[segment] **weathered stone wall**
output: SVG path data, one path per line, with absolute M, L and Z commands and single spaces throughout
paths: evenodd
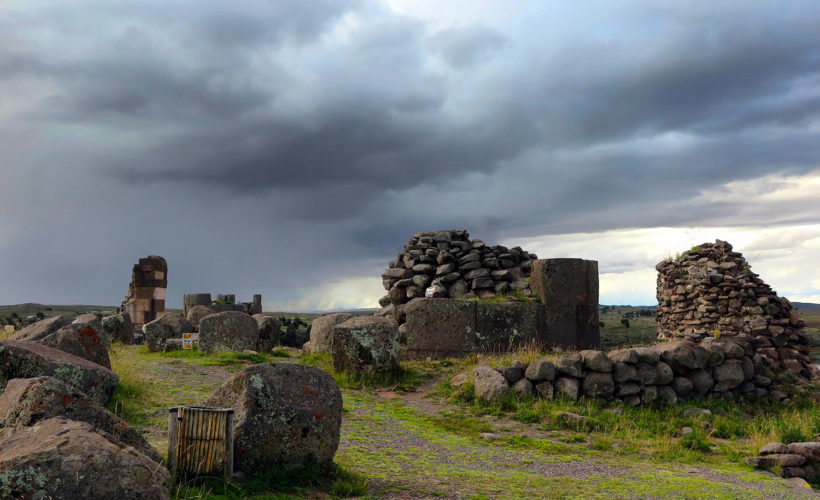
M 167 262 L 160 256 L 151 255 L 146 258 L 139 259 L 138 263 L 133 267 L 131 280 L 128 292 L 121 306 L 121 311 L 128 313 L 135 328 L 140 328 L 146 323 L 153 321 L 163 314 L 165 305 L 167 284 Z
M 436 296 L 454 298 L 475 296 L 486 298 L 519 290 L 526 296 L 532 294 L 527 281 L 535 255 L 526 252 L 519 247 L 509 248 L 499 245 L 487 246 L 483 241 L 476 239 L 470 240 L 466 230 L 439 231 L 416 233 L 399 253 L 382 275 L 383 286 L 389 293 L 379 301 L 382 306 L 390 304 L 398 306 L 415 298 L 424 297 L 426 289 L 433 286 L 437 287 Z
M 662 343 L 648 348 L 628 348 L 605 353 L 594 350 L 563 354 L 552 360 L 540 359 L 528 364 L 519 362 L 493 369 L 485 365 L 479 366 L 470 374 L 460 374 L 453 379 L 453 385 L 459 385 L 472 378 L 475 385 L 475 395 L 488 401 L 512 391 L 524 395 L 534 395 L 546 398 L 561 397 L 576 399 L 582 396 L 600 399 L 619 400 L 630 406 L 652 403 L 657 400 L 670 405 L 691 397 L 730 397 L 735 394 L 742 394 L 762 396 L 771 393 L 774 397 L 785 398 L 785 394 L 771 390 L 772 380 L 759 373 L 754 362 L 755 353 L 751 339 L 742 337 L 731 337 L 720 340 L 710 339 L 699 344 L 691 341 L 678 341 Z
M 246 313 L 250 315 L 258 314 L 262 314 L 262 302 L 260 294 L 254 294 L 251 302 L 245 302 L 237 303 L 235 294 L 217 295 L 215 300 L 211 300 L 211 293 L 195 293 L 193 294 L 184 294 L 183 299 L 183 313 L 186 317 L 189 311 L 196 306 L 205 306 L 216 312 L 237 311 Z M 218 302 L 227 302 L 225 303 L 216 303 Z
M 803 382 L 816 374 L 816 368 L 812 367 L 803 323 L 797 311 L 787 299 L 781 297 L 755 273 L 741 253 L 733 251 L 732 245 L 719 239 L 714 243 L 705 243 L 683 253 L 679 258 L 666 260 L 658 264 L 657 295 L 658 302 L 657 319 L 659 339 L 685 338 L 697 342 L 718 336 L 737 335 L 753 339 L 757 363 L 768 369 L 770 374 L 778 374 L 786 371 L 798 377 L 798 382 Z

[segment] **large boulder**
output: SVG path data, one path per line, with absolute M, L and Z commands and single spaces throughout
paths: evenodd
M 75 322 L 41 339 L 36 342 L 88 360 L 109 369 L 111 368 L 107 345 L 101 334 L 101 328 L 97 329 L 96 324 L 84 322 Z
M 4 391 L 0 397 L 0 427 L 13 430 L 32 426 L 41 421 L 56 417 L 64 417 L 72 420 L 86 422 L 96 429 L 104 430 L 126 444 L 132 446 L 156 462 L 161 462 L 161 457 L 157 451 L 149 445 L 142 435 L 119 418 L 73 386 L 49 376 L 44 376 L 28 379 L 13 379 L 8 382 Z
M 334 327 L 332 335 L 332 353 L 334 369 L 338 371 L 347 371 L 358 374 L 366 372 L 373 373 L 387 373 L 396 372 L 399 367 L 398 359 L 400 347 L 398 325 L 392 318 L 369 316 L 358 316 L 339 324 Z
M 0 389 L 4 388 L 10 379 L 43 376 L 51 376 L 77 388 L 99 403 L 104 405 L 110 398 L 120 378 L 112 371 L 98 364 L 62 351 L 36 343 L 6 340 L 0 342 Z
M 254 314 L 253 317 L 257 323 L 259 331 L 259 337 L 256 349 L 259 352 L 269 352 L 275 347 L 279 345 L 280 341 L 281 322 L 276 317 L 264 314 Z
M 68 320 L 62 316 L 57 315 L 32 324 L 11 335 L 8 339 L 15 341 L 37 341 L 49 335 L 70 324 Z
M 199 344 L 199 349 L 204 352 L 235 351 L 251 350 L 256 349 L 259 338 L 259 328 L 256 320 L 248 314 L 236 311 L 226 311 L 207 316 L 200 321 Z
M 115 500 L 134 499 L 157 500 L 170 498 L 171 478 L 168 469 L 102 430 L 95 429 L 87 423 L 56 417 L 38 423 L 31 427 L 25 427 L 11 434 L 0 442 L 0 478 L 7 479 L 0 482 L 0 498 L 36 498 Z
M 312 321 L 311 325 L 309 342 L 303 345 L 303 350 L 308 353 L 331 352 L 333 328 L 337 325 L 350 319 L 354 316 L 349 313 L 334 313 L 317 318 Z
M 158 319 L 144 324 L 142 328 L 145 343 L 150 352 L 160 352 L 164 350 L 166 342 L 170 339 L 175 338 L 174 332 L 171 326 L 162 322 Z
M 194 330 L 198 331 L 200 322 L 203 318 L 212 314 L 216 313 L 210 306 L 200 305 L 193 305 L 188 311 L 187 315 L 187 319 L 191 324 Z
M 168 326 L 171 330 L 174 338 L 180 338 L 183 333 L 188 333 L 195 332 L 192 323 L 184 316 L 180 313 L 176 312 L 165 312 L 157 321 Z
M 129 314 L 125 312 L 105 317 L 102 320 L 103 336 L 108 340 L 118 342 L 125 344 L 134 344 L 134 328 Z
M 206 406 L 231 408 L 235 409 L 234 426 L 234 467 L 248 475 L 263 472 L 274 465 L 299 466 L 314 460 L 321 466 L 329 466 L 339 445 L 342 407 L 342 395 L 336 383 L 328 373 L 312 367 L 285 362 L 250 366 L 237 373 L 204 402 Z

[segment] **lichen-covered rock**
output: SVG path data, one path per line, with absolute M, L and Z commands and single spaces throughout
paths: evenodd
M 511 390 L 518 395 L 526 397 L 534 395 L 534 388 L 532 382 L 525 378 L 521 378 L 516 382 L 512 385 Z
M 555 377 L 555 367 L 553 363 L 544 359 L 537 359 L 529 364 L 525 372 L 525 377 L 533 382 L 546 381 L 552 381 Z
M 615 362 L 626 363 L 634 364 L 638 362 L 638 355 L 634 348 L 625 348 L 611 351 L 607 354 L 611 361 Z
M 0 427 L 16 431 L 23 427 L 30 427 L 41 421 L 56 417 L 64 417 L 72 420 L 86 422 L 96 429 L 103 430 L 126 444 L 130 445 L 156 462 L 161 462 L 161 457 L 157 451 L 149 445 L 142 435 L 119 418 L 73 386 L 49 376 L 43 376 L 29 379 L 13 379 L 8 382 L 4 391 L 0 397 Z
M 281 323 L 276 317 L 264 314 L 256 314 L 252 316 L 257 322 L 259 330 L 259 338 L 256 350 L 259 352 L 269 352 L 275 347 L 279 345 L 280 332 L 281 328 Z
M 709 392 L 713 386 L 714 380 L 711 374 L 711 370 L 697 370 L 690 373 L 687 377 L 692 383 L 694 389 L 698 394 L 703 395 Z
M 199 349 L 204 352 L 235 351 L 251 350 L 255 349 L 259 340 L 259 329 L 257 321 L 248 314 L 236 311 L 226 311 L 207 316 L 200 321 L 199 330 Z
M 486 365 L 481 365 L 473 369 L 473 374 L 474 388 L 476 397 L 480 398 L 486 401 L 491 401 L 508 393 L 510 388 L 505 378 L 495 370 Z
M 544 381 L 538 383 L 534 386 L 535 394 L 542 398 L 547 399 L 553 399 L 554 395 L 554 387 L 552 382 L 548 381 Z
M 237 373 L 203 403 L 208 406 L 235 409 L 234 426 L 234 467 L 249 476 L 279 465 L 300 466 L 314 459 L 320 466 L 329 466 L 339 445 L 342 407 L 342 395 L 336 383 L 329 374 L 316 368 L 292 363 L 275 363 L 250 366 Z
M 27 326 L 9 337 L 8 340 L 19 341 L 27 341 L 31 342 L 40 340 L 49 335 L 70 324 L 68 320 L 62 316 L 57 315 L 40 321 Z
M 387 373 L 396 372 L 400 366 L 398 358 L 400 349 L 398 325 L 392 318 L 369 316 L 357 316 L 339 324 L 334 327 L 332 335 L 332 355 L 334 369 L 338 371 L 348 371 L 359 374 L 364 372 L 375 373 Z
M 36 343 L 7 340 L 0 342 L 0 388 L 4 388 L 10 379 L 44 376 L 50 376 L 75 387 L 99 403 L 104 405 L 110 398 L 120 378 L 112 371 L 100 365 L 79 357 Z
M 615 362 L 613 365 L 613 370 L 614 380 L 619 383 L 628 382 L 635 382 L 640 380 L 638 372 L 634 365 L 621 362 Z
M 171 476 L 165 467 L 107 433 L 86 423 L 61 417 L 55 417 L 38 423 L 31 427 L 24 427 L 0 441 L 0 498 L 35 498 L 114 500 L 134 499 L 159 500 L 170 498 Z
M 302 347 L 308 353 L 331 352 L 332 344 L 333 327 L 354 317 L 349 313 L 335 313 L 333 314 L 325 315 L 315 319 L 311 322 L 310 341 Z
M 96 323 L 74 322 L 37 341 L 41 344 L 88 360 L 109 369 L 111 366 L 108 351 L 100 329 L 95 329 Z
M 199 331 L 199 325 L 201 320 L 205 317 L 215 313 L 216 311 L 209 307 L 204 305 L 193 305 L 188 311 L 186 318 L 190 323 L 192 327 L 195 331 Z
M 130 316 L 127 312 L 103 317 L 102 322 L 103 336 L 110 341 L 118 342 L 129 345 L 134 343 L 134 328 Z
M 651 349 L 659 354 L 662 359 L 671 366 L 676 374 L 683 375 L 692 370 L 704 369 L 708 367 L 711 356 L 707 350 L 693 342 L 687 341 L 676 341 L 672 342 L 666 342 L 655 345 Z

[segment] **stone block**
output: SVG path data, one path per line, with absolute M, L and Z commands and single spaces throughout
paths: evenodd
M 538 260 L 533 263 L 532 268 L 530 288 L 541 297 L 542 303 L 547 304 L 575 306 L 580 305 L 598 305 L 599 288 L 598 283 L 598 261 L 568 258 Z
M 425 298 L 417 298 L 404 306 L 407 328 L 407 355 L 411 358 L 462 356 L 476 352 L 478 345 L 476 334 L 476 302 L 447 299 Z
M 477 348 L 479 352 L 506 352 L 534 342 L 540 346 L 546 343 L 546 326 L 541 320 L 540 305 L 535 303 L 501 302 L 497 303 L 489 302 L 479 302 L 475 304 L 476 309 L 475 322 L 475 334 L 477 342 Z

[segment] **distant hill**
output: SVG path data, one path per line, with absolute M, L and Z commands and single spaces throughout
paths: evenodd
M 792 302 L 793 305 L 798 308 L 798 309 L 807 311 L 810 310 L 820 310 L 820 304 L 812 303 L 796 302 Z

